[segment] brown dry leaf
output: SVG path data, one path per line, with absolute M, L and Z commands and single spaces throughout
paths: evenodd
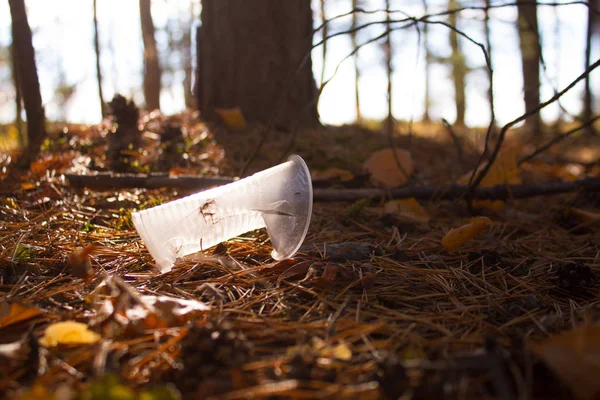
M 429 214 L 418 202 L 415 198 L 410 198 L 406 199 L 402 199 L 389 201 L 384 206 L 385 214 L 392 214 L 403 220 L 419 223 L 427 223 L 431 218 Z
M 61 322 L 50 324 L 46 329 L 43 337 L 39 341 L 40 344 L 46 347 L 52 347 L 61 344 L 91 344 L 96 342 L 100 339 L 100 335 L 95 332 L 89 330 L 86 324 L 73 321 L 64 321 Z
M 183 325 L 188 321 L 196 317 L 209 311 L 210 307 L 204 303 L 194 300 L 181 299 L 167 296 L 158 296 L 148 295 L 146 296 L 141 296 L 141 301 L 145 304 L 138 304 L 131 307 L 125 311 L 125 315 L 130 322 L 134 324 L 142 323 L 145 328 L 163 328 Z
M 0 328 L 2 328 L 21 322 L 34 318 L 42 314 L 41 310 L 37 308 L 24 306 L 18 303 L 11 303 L 5 302 L 0 305 Z
M 597 399 L 600 395 L 600 326 L 586 326 L 571 331 L 555 335 L 543 341 L 532 344 L 532 350 L 538 356 L 564 381 L 569 385 L 578 399 Z
M 457 228 L 450 230 L 442 239 L 442 246 L 449 251 L 455 251 L 465 243 L 477 237 L 484 229 L 492 224 L 492 221 L 486 217 L 473 217 L 469 223 Z
M 402 167 L 402 171 L 398 166 L 392 149 L 388 148 L 374 152 L 362 166 L 371 174 L 371 180 L 374 185 L 385 187 L 396 187 L 406 184 L 414 169 L 412 158 L 408 151 L 400 149 L 395 149 L 395 152 Z
M 281 273 L 277 280 L 278 284 L 283 280 L 293 277 L 300 276 L 298 275 L 306 276 L 310 268 L 313 263 L 312 261 L 303 261 L 294 264 Z
M 500 185 L 508 185 L 521 183 L 519 176 L 519 168 L 517 164 L 517 159 L 521 150 L 520 148 L 513 148 L 500 153 L 492 166 L 480 184 L 479 187 L 490 187 Z M 500 210 L 504 208 L 504 201 L 500 200 L 493 201 L 487 200 L 474 200 L 472 204 L 476 207 L 482 207 L 494 210 Z M 458 182 L 465 185 L 469 182 L 472 172 L 472 170 L 461 178 Z M 479 173 L 483 167 L 483 165 L 476 171 Z
M 321 276 L 313 279 L 311 281 L 312 284 L 317 286 L 326 287 L 330 286 L 335 283 L 339 267 L 339 266 L 332 264 L 327 264 Z
M 91 244 L 83 248 L 78 249 L 69 255 L 67 262 L 73 276 L 83 278 L 87 278 L 94 274 L 93 273 L 91 262 L 89 255 L 96 251 L 100 247 L 95 245 Z
M 247 129 L 248 127 L 247 123 L 243 115 L 242 111 L 240 107 L 235 107 L 231 108 L 215 108 L 215 112 L 220 116 L 227 127 L 231 130 L 238 131 L 242 131 Z
M 317 170 L 311 171 L 311 176 L 314 181 L 319 181 L 337 179 L 343 182 L 349 181 L 355 178 L 353 173 L 347 170 L 335 167 L 331 167 L 324 170 Z
M 600 222 L 600 213 L 594 212 L 573 207 L 565 212 L 566 215 L 575 217 L 580 223 L 589 224 L 594 224 Z

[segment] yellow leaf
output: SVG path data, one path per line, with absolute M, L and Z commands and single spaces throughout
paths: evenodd
M 488 172 L 479 185 L 481 187 L 488 187 L 500 185 L 504 185 L 517 184 L 521 183 L 518 173 L 519 171 L 517 163 L 517 158 L 520 153 L 520 148 L 514 148 L 500 153 Z M 504 201 L 500 200 L 493 201 L 487 200 L 474 200 L 472 204 L 476 207 L 482 207 L 494 210 L 501 210 L 504 206 Z M 473 172 L 471 171 L 460 178 L 458 182 L 465 185 L 468 183 Z M 479 174 L 483 165 L 477 171 Z
M 332 347 L 323 340 L 317 337 L 312 337 L 312 348 L 320 357 L 327 358 L 333 358 L 341 360 L 349 360 L 352 356 L 352 352 L 347 344 L 343 341 Z
M 18 303 L 12 303 L 4 302 L 0 307 L 0 328 L 2 328 L 24 321 L 34 318 L 42 314 L 41 310 L 37 308 L 24 306 Z
M 486 217 L 474 217 L 469 223 L 457 228 L 451 230 L 444 236 L 441 243 L 444 248 L 449 251 L 455 251 L 465 243 L 473 239 L 481 233 L 484 229 L 492 224 L 492 221 Z
M 355 178 L 351 171 L 334 167 L 323 170 L 319 170 L 311 171 L 311 176 L 314 181 L 323 180 L 338 179 L 342 181 L 349 181 Z
M 87 325 L 73 321 L 65 321 L 61 322 L 50 324 L 46 329 L 43 337 L 39 341 L 40 344 L 46 347 L 51 347 L 60 344 L 89 344 L 94 343 L 100 339 L 100 335 L 88 329 Z
M 36 188 L 36 184 L 32 182 L 26 182 L 21 184 L 21 189 L 26 191 L 35 189 Z
M 389 201 L 384 206 L 385 214 L 393 214 L 402 219 L 418 223 L 425 223 L 430 220 L 430 216 L 426 210 L 419 204 L 415 198 L 410 198 L 406 199 L 402 199 Z
M 220 116 L 227 127 L 228 128 L 235 131 L 240 131 L 248 129 L 247 123 L 240 108 L 241 107 L 234 107 L 232 108 L 215 108 L 214 111 Z
M 600 394 L 600 350 L 600 326 L 587 326 L 571 331 L 559 334 L 537 343 L 532 344 L 532 350 L 538 356 L 565 382 L 569 385 L 576 397 L 580 399 L 597 399 Z
M 384 149 L 373 153 L 363 166 L 371 175 L 371 180 L 374 185 L 385 187 L 396 187 L 406 184 L 414 169 L 412 158 L 408 151 L 400 149 L 395 150 L 399 163 L 402 168 L 399 168 L 395 158 L 392 149 Z

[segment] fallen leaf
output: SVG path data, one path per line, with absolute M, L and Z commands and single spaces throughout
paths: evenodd
M 315 181 L 319 181 L 332 180 L 336 179 L 343 182 L 352 180 L 355 178 L 353 173 L 347 170 L 333 167 L 322 170 L 317 170 L 311 171 L 311 178 Z
M 302 275 L 302 276 L 306 276 L 312 263 L 311 261 L 303 261 L 295 264 L 286 269 L 278 278 L 277 281 L 278 284 L 283 280 Z
M 591 224 L 595 223 L 600 222 L 600 213 L 594 212 L 573 207 L 568 210 L 565 213 L 566 216 L 572 216 L 576 218 L 580 223 Z
M 427 223 L 431 218 L 428 212 L 419 204 L 415 198 L 394 200 L 387 202 L 384 206 L 385 214 L 392 214 L 403 220 L 407 220 L 411 222 L 422 223 Z
M 312 284 L 317 286 L 326 287 L 331 285 L 335 283 L 339 266 L 332 264 L 327 264 L 321 276 L 313 279 L 311 281 Z
M 508 185 L 521 183 L 518 173 L 519 169 L 517 162 L 521 149 L 516 147 L 500 153 L 496 159 L 488 172 L 479 185 L 481 187 L 488 187 L 500 185 Z M 504 201 L 500 200 L 490 201 L 492 200 L 474 200 L 472 204 L 476 207 L 482 207 L 494 210 L 500 210 L 504 208 Z M 468 184 L 473 172 L 471 171 L 460 178 L 458 182 L 465 185 Z M 484 163 L 477 171 L 478 174 L 485 165 Z
M 144 304 L 137 304 L 129 308 L 125 311 L 125 315 L 130 323 L 137 324 L 142 323 L 145 328 L 163 328 L 183 325 L 188 321 L 201 315 L 209 311 L 210 307 L 204 303 L 196 300 L 180 299 L 175 297 L 146 295 L 139 297 Z
M 95 332 L 89 330 L 86 324 L 73 321 L 64 321 L 51 324 L 45 329 L 44 336 L 39 341 L 40 344 L 46 347 L 52 347 L 61 344 L 91 344 L 96 342 L 100 339 L 100 335 Z
M 70 268 L 72 275 L 76 277 L 85 278 L 90 277 L 93 273 L 91 262 L 90 255 L 100 247 L 95 245 L 91 244 L 83 248 L 78 249 L 69 255 L 67 262 Z
M 35 183 L 31 182 L 26 182 L 21 184 L 21 189 L 25 191 L 32 190 L 36 188 L 37 186 Z
M 11 303 L 5 302 L 0 305 L 0 328 L 2 328 L 21 322 L 34 318 L 42 314 L 42 312 L 39 308 L 25 306 L 18 303 Z
M 531 347 L 534 353 L 542 359 L 562 380 L 568 384 L 577 398 L 582 399 L 597 399 L 600 394 L 600 350 L 600 326 L 585 326 L 574 330 L 556 335 L 537 343 L 532 343 Z
M 352 356 L 352 352 L 349 347 L 346 343 L 342 341 L 334 346 L 327 344 L 324 340 L 317 337 L 312 337 L 312 348 L 320 357 L 327 358 L 333 358 L 346 361 L 351 359 Z
M 470 222 L 460 227 L 450 230 L 443 238 L 441 243 L 444 248 L 449 251 L 455 251 L 465 243 L 477 237 L 484 229 L 492 224 L 492 221 L 486 217 L 473 217 Z
M 402 169 L 399 168 L 392 149 L 383 149 L 372 154 L 363 166 L 371 175 L 371 180 L 374 185 L 385 187 L 396 187 L 406 184 L 414 169 L 412 158 L 408 151 L 400 149 L 394 149 Z
M 231 108 L 215 108 L 214 111 L 220 116 L 227 127 L 228 128 L 235 131 L 239 131 L 246 130 L 248 127 L 247 123 L 243 115 L 242 111 L 240 107 L 235 107 Z

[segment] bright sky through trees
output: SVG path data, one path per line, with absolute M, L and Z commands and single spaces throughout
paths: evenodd
M 43 98 L 49 119 L 66 119 L 73 122 L 96 123 L 100 117 L 95 77 L 91 0 L 27 0 L 29 18 L 33 31 Z M 142 82 L 142 48 L 138 2 L 131 0 L 101 0 L 98 11 L 105 96 L 109 100 L 116 91 L 133 98 L 139 103 L 143 103 Z M 581 5 L 556 7 L 540 7 L 539 14 L 546 71 L 542 73 L 542 100 L 551 97 L 554 88 L 562 88 L 583 71 L 586 22 L 586 8 Z M 497 119 L 501 124 L 523 113 L 521 67 L 515 23 L 516 9 L 506 8 L 491 12 L 493 34 Z M 418 36 L 414 28 L 394 32 L 394 112 L 397 119 L 419 119 L 423 113 L 424 91 L 424 51 L 418 44 Z M 380 119 L 386 115 L 386 81 L 381 48 L 377 43 L 361 49 L 359 60 L 362 72 L 360 84 L 363 117 Z M 354 121 L 353 69 L 351 60 L 346 60 L 324 92 L 319 106 L 322 122 L 336 124 Z M 468 64 L 474 70 L 467 77 L 467 125 L 485 125 L 490 121 L 486 96 L 487 80 L 482 52 L 475 46 L 463 41 Z M 431 118 L 454 120 L 453 91 L 448 67 L 436 64 L 432 66 L 431 99 Z M 168 56 L 167 39 L 161 29 L 171 20 L 190 17 L 190 0 L 153 0 L 153 15 L 158 31 L 157 39 L 161 57 Z M 165 87 L 161 95 L 162 110 L 169 115 L 183 109 L 183 70 L 172 73 L 170 87 Z M 0 122 L 9 122 L 14 118 L 13 91 L 8 62 L 0 63 Z M 337 65 L 351 50 L 349 36 L 342 36 L 332 40 L 328 46 L 326 78 L 331 77 Z M 461 14 L 461 28 L 476 40 L 484 42 L 482 12 L 470 11 Z M 450 55 L 447 27 L 431 25 L 429 44 L 435 55 L 443 57 Z M 10 43 L 10 15 L 7 2 L 0 2 L 0 46 L 6 48 Z M 580 113 L 583 84 L 564 96 L 563 106 L 574 115 Z M 74 95 L 61 111 L 56 104 L 56 86 L 60 83 L 76 86 Z M 415 16 L 423 15 L 422 1 L 397 0 L 392 2 L 393 7 Z M 329 17 L 348 11 L 352 2 L 344 0 L 329 0 L 326 12 Z M 384 26 L 377 26 L 359 33 L 357 42 L 362 43 L 384 31 Z M 313 66 L 316 78 L 320 76 L 322 63 L 320 48 L 313 51 Z M 330 25 L 330 33 L 348 28 L 351 19 L 347 18 Z M 445 9 L 447 2 L 442 0 L 430 0 L 430 13 Z M 370 9 L 383 8 L 384 0 L 364 0 L 364 7 Z M 600 93 L 600 70 L 592 74 L 593 92 Z M 542 114 L 547 119 L 556 118 L 558 106 L 554 105 Z M 600 57 L 600 44 L 595 47 L 592 61 Z M 381 14 L 361 17 L 372 20 L 383 18 Z M 320 24 L 320 15 L 315 12 L 315 27 Z M 484 2 L 471 1 L 467 4 L 480 5 Z M 199 15 L 199 3 L 192 8 Z M 314 10 L 319 10 L 318 1 L 314 1 Z

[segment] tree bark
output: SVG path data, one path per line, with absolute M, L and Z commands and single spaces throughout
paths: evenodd
M 310 55 L 312 44 L 312 13 L 309 0 L 203 0 L 198 58 L 199 78 L 198 86 L 199 108 L 206 119 L 216 119 L 215 108 L 240 107 L 247 121 L 271 124 L 292 130 L 301 127 L 313 127 L 319 124 L 316 104 L 317 92 L 313 76 Z
M 493 67 L 492 54 L 493 56 L 491 37 L 491 30 L 489 14 L 489 8 L 491 5 L 491 0 L 486 0 L 486 7 L 489 7 L 485 11 L 485 26 L 486 48 L 491 67 L 486 69 L 488 77 L 489 85 L 488 89 L 487 94 L 490 110 L 490 115 L 493 117 L 495 114 L 494 96 L 493 89 Z
M 192 25 L 195 18 L 192 3 L 190 3 L 190 19 L 184 29 L 183 44 L 182 42 L 183 50 L 184 73 L 185 75 L 183 83 L 184 99 L 185 108 L 191 109 L 195 108 L 195 99 L 192 90 L 192 79 L 193 75 L 192 62 Z
M 455 93 L 456 118 L 455 123 L 458 126 L 464 126 L 465 124 L 466 98 L 465 93 L 466 65 L 465 58 L 460 45 L 457 32 L 453 30 L 450 30 L 450 43 L 452 51 L 451 59 L 452 61 L 452 71 Z M 449 24 L 455 28 L 457 25 L 457 13 L 449 13 Z M 458 8 L 458 2 L 455 0 L 449 0 L 448 5 L 448 9 L 451 10 Z
M 160 68 L 157 48 L 155 36 L 155 30 L 151 13 L 151 0 L 139 0 L 139 4 L 141 19 L 141 24 L 144 49 L 144 92 L 147 110 L 160 109 L 161 72 Z
M 430 65 L 432 57 L 429 49 L 428 36 L 429 34 L 428 23 L 424 23 L 422 31 L 423 39 L 423 45 L 425 57 L 425 63 L 424 70 L 425 68 L 424 96 L 424 110 L 422 118 L 423 122 L 431 122 L 430 111 L 429 111 L 431 102 L 430 97 Z M 422 2 L 424 9 L 423 15 L 428 15 L 428 7 L 427 0 L 422 0 Z
M 96 70 L 97 78 L 98 92 L 100 104 L 100 109 L 102 118 L 106 117 L 105 116 L 105 103 L 103 95 L 102 84 L 102 75 L 100 61 L 100 54 L 99 33 L 98 29 L 97 8 L 97 0 L 93 0 L 93 14 L 94 36 L 94 44 L 96 59 Z
M 320 9 L 322 21 L 323 25 L 321 31 L 323 39 L 322 48 L 322 65 L 320 79 L 320 85 L 323 85 L 325 77 L 326 60 L 327 52 L 327 41 L 326 39 L 328 35 L 328 26 L 326 13 L 325 6 L 325 0 L 320 0 Z
M 35 59 L 31 30 L 28 22 L 24 0 L 9 0 L 10 9 L 12 21 L 12 37 L 17 69 L 17 78 L 22 95 L 27 117 L 27 146 L 23 161 L 27 164 L 31 162 L 39 152 L 41 144 L 45 137 L 45 116 L 42 101 Z
M 540 69 L 541 50 L 537 18 L 537 5 L 524 0 L 517 0 L 518 18 L 518 25 L 522 64 L 523 83 L 525 108 L 527 113 L 534 108 L 540 103 L 540 83 L 539 79 Z M 539 112 L 525 120 L 525 127 L 536 136 L 541 135 L 541 118 Z
M 11 65 L 13 82 L 15 90 L 15 127 L 19 135 L 20 144 L 23 146 L 25 145 L 27 140 L 25 132 L 23 129 L 22 118 L 22 101 L 21 90 L 18 77 L 18 64 L 15 47 L 14 43 L 12 43 L 10 48 L 11 54 Z
M 598 23 L 598 17 L 594 11 L 596 6 L 600 5 L 600 1 L 596 0 L 590 0 L 588 8 L 588 13 L 585 56 L 585 67 L 588 68 L 591 64 L 592 43 L 593 33 Z M 593 97 L 591 88 L 590 75 L 588 74 L 585 79 L 584 103 L 583 112 L 583 122 L 588 122 L 592 119 L 594 98 Z M 587 129 L 588 134 L 595 134 L 594 126 L 590 124 Z
M 359 88 L 360 72 L 358 64 L 358 57 L 359 51 L 357 50 L 353 57 L 353 61 L 355 77 L 354 83 L 355 101 L 355 107 L 356 121 L 359 122 L 362 120 L 362 116 L 360 104 Z M 352 14 L 351 29 L 351 35 L 352 49 L 354 50 L 358 48 L 357 36 L 355 30 L 357 26 L 357 14 L 356 12 Z M 355 9 L 358 7 L 358 0 L 352 0 L 352 8 Z

